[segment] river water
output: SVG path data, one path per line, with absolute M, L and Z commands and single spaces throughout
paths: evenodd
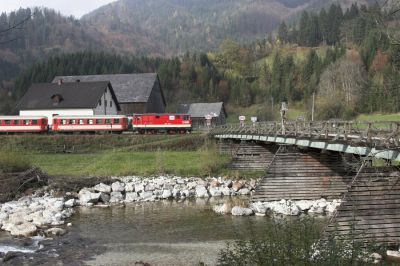
M 233 200 L 235 205 L 244 204 L 248 199 L 237 199 L 222 198 L 218 199 L 200 199 L 186 200 L 182 202 L 172 201 L 162 201 L 150 203 L 131 204 L 124 206 L 115 206 L 107 208 L 91 207 L 80 207 L 68 222 L 72 223 L 66 235 L 52 240 L 42 241 L 43 248 L 34 253 L 27 253 L 7 262 L 11 265 L 22 263 L 28 265 L 133 265 L 137 262 L 145 262 L 151 265 L 199 265 L 200 261 L 208 265 L 215 265 L 217 261 L 219 250 L 225 247 L 227 241 L 242 239 L 257 238 L 268 225 L 271 218 L 254 216 L 248 217 L 238 217 L 214 214 L 211 207 L 215 204 Z M 12 239 L 2 231 L 0 235 L 0 253 L 2 247 L 37 248 L 36 242 L 17 239 Z

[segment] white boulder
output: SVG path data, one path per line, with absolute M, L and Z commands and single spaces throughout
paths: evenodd
M 125 190 L 125 184 L 121 182 L 117 182 L 119 181 L 112 183 L 111 188 L 113 193 L 114 192 L 124 192 Z
M 93 187 L 94 190 L 98 192 L 109 193 L 111 193 L 112 188 L 110 188 L 112 187 L 103 183 L 100 183 Z
M 196 197 L 201 197 L 199 198 L 205 197 L 209 197 L 208 192 L 205 186 L 199 186 L 201 185 L 197 186 L 196 187 L 195 189 Z
M 253 210 L 249 208 L 245 208 L 238 206 L 234 206 L 236 207 L 233 207 L 231 211 L 232 215 L 237 216 L 249 216 L 254 214 Z

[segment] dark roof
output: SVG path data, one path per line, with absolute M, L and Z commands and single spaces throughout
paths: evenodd
M 17 106 L 17 109 L 21 110 L 44 109 L 83 108 L 96 108 L 99 100 L 104 93 L 106 88 L 109 88 L 118 110 L 120 109 L 111 85 L 109 81 L 103 81 L 101 82 L 90 82 L 68 83 L 56 84 L 58 83 L 40 83 L 32 84 Z M 56 104 L 53 100 L 56 95 L 62 100 Z
M 220 116 L 222 110 L 222 113 L 223 111 L 226 117 L 227 115 L 224 106 L 223 102 L 219 102 L 215 103 L 200 103 L 182 104 L 180 105 L 179 110 L 180 113 L 186 113 L 190 115 L 192 116 L 190 117 L 197 117 L 204 118 L 206 114 L 207 115 L 213 115 Z
M 128 103 L 143 102 L 147 102 L 150 96 L 155 83 L 158 82 L 158 77 L 157 73 L 142 73 L 140 74 L 117 74 L 95 75 L 62 76 L 57 76 L 53 79 L 53 83 L 57 83 L 61 78 L 65 82 L 75 82 L 78 80 L 82 82 L 93 81 L 110 81 L 112 85 L 119 103 Z M 162 97 L 165 104 L 165 99 L 163 94 L 161 88 L 160 87 Z

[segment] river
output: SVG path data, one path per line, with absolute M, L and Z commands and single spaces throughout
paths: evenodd
M 238 217 L 216 214 L 211 210 L 214 204 L 230 201 L 235 201 L 235 205 L 245 203 L 248 198 L 212 198 L 210 199 L 196 199 L 179 202 L 175 201 L 163 201 L 148 203 L 127 204 L 126 206 L 115 206 L 107 208 L 91 207 L 79 207 L 68 222 L 72 223 L 66 235 L 55 239 L 42 241 L 43 248 L 34 253 L 29 253 L 10 260 L 9 264 L 23 263 L 29 265 L 133 265 L 137 262 L 145 262 L 151 265 L 198 265 L 202 262 L 208 265 L 214 265 L 217 261 L 219 250 L 225 247 L 227 241 L 242 239 L 257 238 L 264 229 L 268 226 L 270 219 L 266 217 Z M 0 250 L 6 246 L 16 247 L 29 250 L 37 248 L 36 242 L 19 239 L 12 239 L 8 234 L 0 232 Z

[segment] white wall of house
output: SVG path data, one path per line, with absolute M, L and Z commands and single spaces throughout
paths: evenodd
M 85 115 L 94 115 L 94 110 L 92 109 L 55 109 L 51 110 L 20 110 L 19 115 L 22 116 L 47 116 L 49 125 L 52 125 L 52 120 L 53 116 L 57 115 L 64 116 Z
M 97 115 L 117 115 L 118 113 L 116 104 L 113 99 L 109 89 L 107 87 L 107 92 L 105 92 L 98 103 L 97 107 L 94 110 L 94 114 Z M 101 105 L 100 103 L 101 101 Z

